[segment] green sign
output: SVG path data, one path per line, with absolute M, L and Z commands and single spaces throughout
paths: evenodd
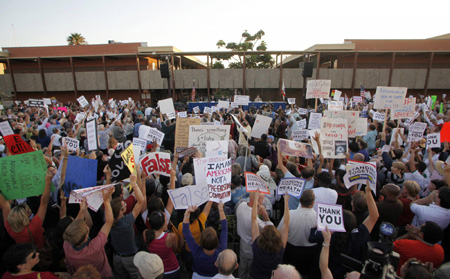
M 432 101 L 431 109 L 435 110 L 433 109 L 435 109 L 435 104 L 437 100 L 437 96 L 436 95 L 432 95 L 431 97 Z
M 45 178 L 47 170 L 47 166 L 42 151 L 36 151 L 27 153 L 4 157 L 0 159 L 0 189 L 3 196 L 8 200 L 31 197 L 40 195 L 43 193 L 45 186 Z

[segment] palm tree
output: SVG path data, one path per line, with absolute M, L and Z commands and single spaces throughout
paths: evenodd
M 79 33 L 71 33 L 69 37 L 67 37 L 68 46 L 69 45 L 83 45 L 88 44 L 84 37 Z

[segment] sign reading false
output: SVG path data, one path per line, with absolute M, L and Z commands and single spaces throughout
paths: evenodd
M 262 178 L 257 175 L 250 172 L 245 172 L 246 187 L 246 191 L 249 192 L 257 192 L 259 188 L 260 193 L 266 194 L 270 194 L 270 192 L 266 183 Z
M 277 189 L 277 195 L 279 196 L 284 195 L 287 191 L 287 194 L 293 197 L 299 198 L 304 190 L 304 186 L 306 182 L 306 180 L 301 178 L 284 178 L 282 179 L 281 179 Z
M 171 167 L 171 163 L 170 154 L 163 152 L 152 152 L 154 153 L 149 153 L 143 157 L 140 161 L 140 165 L 141 165 L 143 170 L 147 175 L 148 176 L 152 174 L 158 174 L 166 176 L 170 176 Z
M 24 153 L 33 152 L 34 150 L 30 145 L 23 140 L 21 136 L 16 134 L 12 134 L 12 135 L 5 136 L 3 137 L 6 145 L 11 155 L 23 154 Z
M 224 203 L 231 200 L 231 159 L 226 160 L 212 163 L 207 163 L 206 174 L 206 180 L 209 191 L 209 196 L 210 200 L 218 203 L 221 201 Z
M 334 205 L 318 203 L 317 208 L 317 229 L 320 231 L 325 231 L 327 226 L 330 231 L 346 232 L 343 222 L 343 212 L 342 205 Z
M 207 184 L 206 185 L 186 186 L 180 188 L 167 191 L 171 199 L 174 206 L 175 210 L 186 209 L 190 206 L 199 206 L 208 201 L 209 201 L 210 197 Z

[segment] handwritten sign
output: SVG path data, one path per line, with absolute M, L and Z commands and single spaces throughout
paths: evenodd
M 409 127 L 409 130 L 407 142 L 412 142 L 419 141 L 423 138 L 423 134 L 427 126 L 427 124 L 426 123 L 416 122 L 414 124 Z
M 179 118 L 187 118 L 187 112 L 185 111 L 181 111 L 183 112 L 178 112 L 177 115 Z
M 130 144 L 121 154 L 121 156 L 123 160 L 127 166 L 131 173 L 135 170 L 135 159 L 133 149 L 133 144 Z
M 175 146 L 174 144 L 175 149 L 179 152 L 184 148 L 187 148 L 189 145 L 189 127 L 192 125 L 200 125 L 201 121 L 201 119 L 197 118 L 182 118 L 184 119 L 179 119 L 176 121 L 175 140 Z
M 296 122 L 299 129 L 306 129 L 307 122 L 306 119 L 302 119 L 302 120 Z
M 357 126 L 357 122 L 359 117 L 359 112 L 357 111 L 329 111 L 329 110 L 324 112 L 324 117 L 330 118 L 334 118 L 347 119 L 348 129 L 348 137 L 353 139 L 356 135 Z
M 47 170 L 47 166 L 42 151 L 31 152 L 12 156 L 3 157 L 0 161 L 0 189 L 6 200 L 10 200 L 30 197 L 40 195 L 42 194 L 45 186 L 45 178 Z
M 246 95 L 235 95 L 234 98 L 234 103 L 238 105 L 240 105 L 247 106 L 249 102 L 250 97 Z
M 199 206 L 210 200 L 209 199 L 209 191 L 207 185 L 196 185 L 192 186 L 185 186 L 180 188 L 167 191 L 171 199 L 174 206 L 175 210 L 186 209 L 190 206 Z
M 339 111 L 343 110 L 343 107 L 344 105 L 342 101 L 329 101 L 328 104 L 328 109 L 331 111 Z
M 212 126 L 196 125 L 191 125 L 189 128 L 189 142 L 188 147 L 194 147 L 201 152 L 204 153 L 206 152 L 206 142 L 211 141 L 228 140 L 230 133 L 230 125 L 216 125 Z
M 317 208 L 317 229 L 320 231 L 325 231 L 327 226 L 330 231 L 344 232 L 346 231 L 344 226 L 342 205 L 332 205 L 328 204 L 318 203 Z
M 292 131 L 292 137 L 294 141 L 301 141 L 309 138 L 309 132 L 310 131 L 301 129 L 302 130 L 298 130 Z
M 193 108 L 193 112 L 196 114 L 198 114 L 200 110 L 199 106 L 197 106 Z
M 89 103 L 84 96 L 79 96 L 81 97 L 77 98 L 77 100 L 82 108 L 83 108 L 89 105 Z
M 69 156 L 68 159 L 65 179 L 63 188 L 67 198 L 71 191 L 84 188 L 95 186 L 97 185 L 97 169 L 98 161 L 91 159 L 87 159 L 74 156 Z
M 365 184 L 368 180 L 372 190 L 376 195 L 377 171 L 375 163 L 370 163 L 372 162 L 367 163 L 354 161 L 350 159 L 346 166 L 347 171 L 343 178 L 346 187 L 349 188 L 352 186 L 359 184 Z
M 97 128 L 97 124 L 95 119 L 93 119 L 91 120 L 86 122 L 86 135 L 88 151 L 98 150 L 98 143 Z
M 222 141 L 210 141 L 206 142 L 206 157 L 212 157 L 223 158 L 225 161 L 228 157 L 228 143 L 227 139 Z
M 9 121 L 4 121 L 0 122 L 0 131 L 3 137 L 14 134 L 14 133 L 10 124 Z
M 213 111 L 211 107 L 204 107 L 203 114 L 207 114 L 211 115 Z
M 68 137 L 64 137 L 63 136 L 62 141 L 63 146 L 67 145 L 68 150 L 71 152 L 72 152 L 76 151 L 79 147 L 79 140 Z
M 440 138 L 440 134 L 439 133 L 435 133 L 433 134 L 429 134 L 427 137 L 427 149 L 430 148 L 440 148 L 441 146 Z
M 301 178 L 284 178 L 282 179 L 281 179 L 277 189 L 277 194 L 278 196 L 283 195 L 287 192 L 290 196 L 296 197 L 300 197 L 304 189 L 304 186 L 306 182 L 306 180 Z
M 393 108 L 391 110 L 391 119 L 393 120 L 397 119 L 412 118 L 416 114 L 415 110 L 416 104 L 416 98 L 405 98 L 403 102 L 399 107 Z
M 220 109 L 224 108 L 222 109 L 228 109 L 230 104 L 228 101 L 224 101 L 220 100 L 218 102 L 218 108 Z
M 170 176 L 171 166 L 170 154 L 169 153 L 161 152 L 152 152 L 154 153 L 149 153 L 144 156 L 140 161 L 140 165 L 141 165 L 143 170 L 148 176 L 152 174 L 158 174 L 166 176 Z
M 221 201 L 224 203 L 231 200 L 231 159 L 226 160 L 212 163 L 207 163 L 206 174 L 206 178 L 207 184 L 209 191 L 209 197 L 211 201 L 219 202 Z
M 262 178 L 255 174 L 250 172 L 245 172 L 246 187 L 246 191 L 249 192 L 257 192 L 259 188 L 260 193 L 266 194 L 270 194 L 270 192 L 266 183 Z
M 358 118 L 357 121 L 356 132 L 356 136 L 360 136 L 367 135 L 367 118 Z
M 376 121 L 383 122 L 385 118 L 385 114 L 383 113 L 375 112 L 373 116 L 373 120 Z
M 169 119 L 171 119 L 175 118 L 175 111 L 172 98 L 166 98 L 168 99 L 160 100 L 158 101 L 158 105 L 160 108 L 161 113 L 166 114 Z
M 310 80 L 307 82 L 307 86 L 306 99 L 320 98 L 324 98 L 328 99 L 331 86 L 331 80 Z
M 295 104 L 296 98 L 288 98 L 288 104 Z
M 309 144 L 292 141 L 283 139 L 279 139 L 279 147 L 282 155 L 295 156 L 307 158 L 313 158 L 313 150 L 311 145 Z
M 71 191 L 69 198 L 69 203 L 81 203 L 83 200 L 83 198 L 86 198 L 86 201 L 89 208 L 95 212 L 97 212 L 100 207 L 103 203 L 103 190 L 107 190 L 109 188 L 114 187 L 115 184 L 107 184 L 109 185 L 104 185 L 85 188 L 83 189 L 79 189 Z
M 348 130 L 347 119 L 337 118 L 338 119 L 323 117 L 321 120 L 321 124 L 320 137 L 322 148 L 323 158 L 344 158 L 346 157 L 348 138 Z
M 376 92 L 374 103 L 374 109 L 392 109 L 397 108 L 403 104 L 407 91 L 407 87 L 386 87 L 378 86 Z
M 322 116 L 322 114 L 320 113 L 310 113 L 308 127 L 309 130 L 320 129 L 320 123 Z
M 342 94 L 342 91 L 336 90 L 331 91 L 335 93 L 334 94 L 333 99 L 337 101 L 339 101 Z
M 161 146 L 165 135 L 164 133 L 155 128 L 144 125 L 141 125 L 139 128 L 139 138 L 141 138 L 151 142 L 156 141 L 156 143 L 160 146 Z
M 353 101 L 356 105 L 358 103 L 362 103 L 362 97 L 360 96 L 353 96 Z
M 307 115 L 308 114 L 308 110 L 303 108 L 299 108 L 298 111 L 299 114 L 302 115 Z
M 24 153 L 33 152 L 34 150 L 30 145 L 23 140 L 21 136 L 16 134 L 11 134 L 13 135 L 4 136 L 3 138 L 7 147 L 9 151 L 12 155 L 22 154 Z
M 269 128 L 273 118 L 257 114 L 256 119 L 252 128 L 251 135 L 252 137 L 257 138 L 261 138 L 262 134 L 267 134 L 267 132 Z

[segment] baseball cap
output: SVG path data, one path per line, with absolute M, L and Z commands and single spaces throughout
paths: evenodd
M 139 251 L 135 256 L 133 260 L 134 265 L 138 268 L 139 272 L 144 279 L 154 279 L 160 275 L 164 272 L 164 268 L 163 263 L 161 259 L 158 255 L 142 251 Z

